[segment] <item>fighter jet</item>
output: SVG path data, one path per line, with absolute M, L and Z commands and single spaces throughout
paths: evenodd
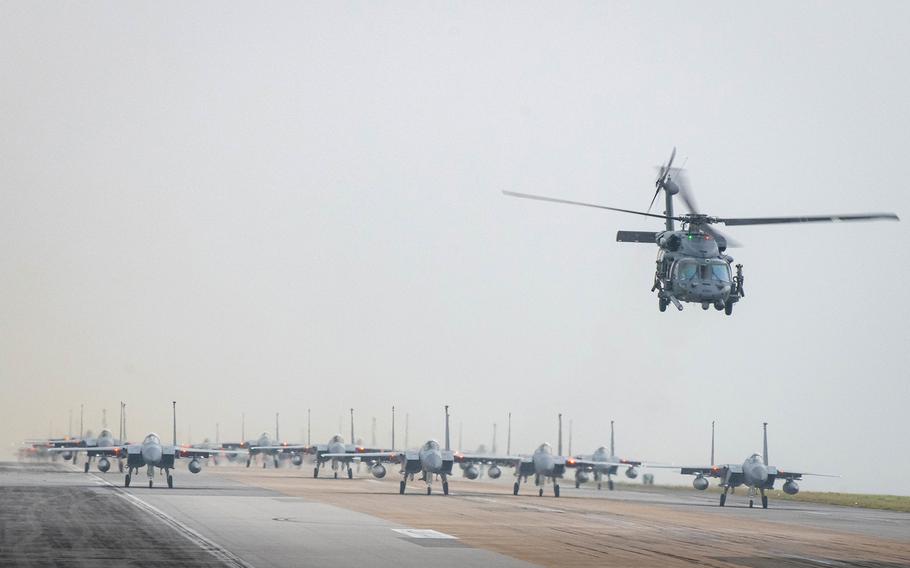
M 585 456 L 581 455 L 570 458 L 565 462 L 568 467 L 576 468 L 575 477 L 575 487 L 579 488 L 581 484 L 589 481 L 592 475 L 599 491 L 602 487 L 602 482 L 606 475 L 608 490 L 614 490 L 612 475 L 616 475 L 620 467 L 626 467 L 625 474 L 630 480 L 638 477 L 638 468 L 642 462 L 634 460 L 619 458 L 615 455 L 614 432 L 614 421 L 611 420 L 610 425 L 611 430 L 609 451 L 603 446 L 597 448 L 593 454 Z
M 209 449 L 197 448 L 189 446 L 163 445 L 158 435 L 150 432 L 140 444 L 127 444 L 105 447 L 77 447 L 64 449 L 75 452 L 89 452 L 100 457 L 98 465 L 100 471 L 107 471 L 110 466 L 108 458 L 126 459 L 127 470 L 124 486 L 129 487 L 134 473 L 138 473 L 141 467 L 147 467 L 149 489 L 153 486 L 155 468 L 166 475 L 168 487 L 173 488 L 173 477 L 169 471 L 175 467 L 178 458 L 189 458 L 188 470 L 195 475 L 203 469 L 199 458 L 207 458 L 217 454 L 246 453 L 241 450 Z
M 368 457 L 372 454 L 390 455 L 395 449 L 367 448 L 356 443 L 354 431 L 353 407 L 351 411 L 351 443 L 347 444 L 340 434 L 333 435 L 327 444 L 318 444 L 308 450 L 316 456 L 316 462 L 313 476 L 318 479 L 319 471 L 327 463 L 331 463 L 331 468 L 337 480 L 339 473 L 339 469 L 346 469 L 348 479 L 353 479 L 353 471 L 352 464 L 356 461 L 362 463 L 367 463 L 372 471 L 377 465 L 382 469 L 375 469 L 383 474 L 377 477 L 385 477 L 385 468 L 381 466 L 381 459 Z
M 728 492 L 741 485 L 748 487 L 749 507 L 753 508 L 755 493 L 760 493 L 762 508 L 768 508 L 768 498 L 764 491 L 774 489 L 774 482 L 778 479 L 785 479 L 782 489 L 787 494 L 794 495 L 799 492 L 798 480 L 807 475 L 830 477 L 837 476 L 790 471 L 769 465 L 768 457 L 767 422 L 763 424 L 763 454 L 754 453 L 741 464 L 727 464 L 702 467 L 681 467 L 679 473 L 696 476 L 692 483 L 696 490 L 705 490 L 710 485 L 707 477 L 718 478 L 724 491 L 721 495 L 719 505 L 725 506 Z M 714 423 L 712 422 L 711 463 L 714 464 Z
M 246 450 L 247 458 L 246 466 L 249 467 L 256 455 L 271 456 L 274 466 L 278 468 L 280 456 L 289 456 L 293 464 L 298 466 L 303 463 L 303 454 L 309 449 L 308 445 L 281 443 L 279 432 L 279 414 L 276 412 L 276 439 L 271 439 L 268 432 L 263 432 L 257 439 L 236 443 L 222 443 L 222 448 L 230 450 L 242 449 Z M 263 459 L 263 468 L 267 467 L 267 460 Z
M 527 482 L 529 477 L 533 475 L 535 485 L 538 489 L 538 495 L 543 496 L 545 483 L 553 482 L 554 497 L 559 497 L 560 491 L 558 480 L 562 478 L 565 472 L 567 460 L 562 454 L 562 414 L 558 414 L 558 421 L 559 428 L 558 437 L 558 455 L 553 455 L 552 448 L 549 443 L 543 443 L 530 455 L 508 456 L 491 456 L 464 454 L 460 453 L 456 455 L 456 460 L 463 463 L 476 464 L 487 463 L 497 467 L 494 471 L 495 475 L 488 473 L 494 479 L 499 476 L 499 466 L 513 467 L 516 480 L 513 486 L 513 494 L 518 496 L 521 483 Z
M 60 455 L 65 461 L 73 460 L 73 464 L 76 465 L 76 457 L 80 452 L 86 454 L 86 459 L 84 463 L 84 472 L 88 473 L 92 462 L 95 458 L 99 458 L 97 464 L 98 470 L 103 473 L 108 472 L 111 466 L 109 457 L 116 457 L 118 464 L 118 469 L 122 474 L 124 467 L 122 461 L 123 456 L 111 451 L 121 446 L 123 442 L 113 436 L 112 432 L 106 428 L 101 430 L 97 438 L 89 431 L 84 438 L 77 438 L 51 441 L 47 451 L 53 454 Z
M 443 495 L 449 495 L 448 477 L 452 475 L 452 470 L 454 462 L 454 454 L 450 447 L 448 406 L 445 406 L 446 413 L 445 430 L 445 449 L 441 449 L 439 443 L 435 440 L 428 440 L 419 449 L 413 450 L 382 452 L 360 452 L 355 455 L 362 460 L 371 462 L 371 473 L 377 478 L 383 478 L 387 472 L 383 462 L 400 464 L 402 477 L 399 488 L 399 493 L 404 495 L 408 481 L 414 481 L 415 477 L 420 473 L 420 480 L 425 482 L 427 495 L 432 494 L 432 482 L 435 477 L 439 477 L 442 483 Z M 327 453 L 321 454 L 321 459 L 348 459 L 352 457 L 349 452 Z

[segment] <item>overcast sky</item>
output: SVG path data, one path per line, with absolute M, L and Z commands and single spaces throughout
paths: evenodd
M 906 222 L 734 228 L 728 231 L 746 246 L 731 252 L 745 267 L 747 295 L 731 318 L 693 305 L 659 314 L 652 286 L 655 247 L 614 242 L 616 230 L 658 230 L 658 220 L 502 197 L 503 189 L 644 209 L 650 200 L 657 167 L 676 145 L 702 208 L 713 215 L 744 216 L 890 211 L 909 216 L 908 166 L 910 121 L 910 5 L 906 2 L 591 2 L 36 3 L 3 1 L 0 5 L 0 374 L 3 453 L 24 437 L 67 432 L 69 413 L 85 403 L 86 428 L 99 429 L 103 407 L 116 431 L 118 401 L 127 401 L 131 440 L 152 429 L 169 438 L 171 400 L 178 400 L 181 438 L 239 438 L 241 412 L 246 414 L 247 435 L 273 428 L 275 411 L 282 414 L 282 438 L 301 442 L 311 407 L 314 441 L 326 441 L 350 407 L 357 409 L 358 435 L 369 441 L 369 418 L 378 417 L 379 443 L 388 444 L 390 406 L 399 407 L 399 445 L 408 412 L 411 444 L 443 435 L 442 406 L 451 403 L 455 435 L 462 422 L 466 448 L 490 443 L 494 421 L 504 450 L 506 414 L 513 412 L 513 451 L 530 451 L 541 441 L 555 442 L 558 411 L 574 422 L 573 452 L 589 452 L 609 440 L 609 420 L 616 419 L 618 450 L 625 457 L 698 465 L 707 462 L 711 420 L 718 420 L 718 462 L 738 462 L 761 447 L 761 421 L 769 421 L 771 464 L 843 476 L 805 481 L 802 488 L 910 494 L 907 411 L 910 400 L 910 311 L 904 294 L 910 275 Z

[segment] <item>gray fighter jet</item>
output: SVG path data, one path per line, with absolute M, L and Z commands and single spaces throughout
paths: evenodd
M 241 450 L 211 449 L 196 448 L 191 446 L 163 445 L 158 435 L 150 432 L 143 440 L 141 444 L 126 444 L 100 448 L 78 447 L 64 449 L 75 452 L 90 452 L 100 457 L 98 467 L 105 472 L 110 465 L 102 466 L 109 458 L 126 459 L 127 472 L 124 485 L 129 488 L 132 478 L 132 474 L 138 473 L 141 467 L 147 467 L 149 489 L 153 486 L 154 475 L 156 468 L 166 476 L 168 487 L 173 488 L 173 477 L 170 472 L 175 467 L 177 459 L 184 458 L 190 459 L 188 470 L 194 474 L 198 474 L 202 469 L 201 459 L 205 459 L 217 454 L 223 455 L 245 453 Z
M 97 467 L 100 472 L 105 473 L 111 468 L 110 457 L 117 458 L 119 472 L 123 472 L 122 456 L 115 452 L 110 452 L 122 445 L 121 440 L 115 438 L 110 430 L 102 429 L 97 437 L 89 431 L 85 437 L 80 439 L 56 440 L 52 441 L 47 451 L 52 454 L 59 455 L 66 461 L 72 460 L 74 465 L 78 462 L 76 456 L 80 453 L 85 453 L 84 472 L 88 473 L 93 459 L 98 458 Z
M 353 469 L 352 464 L 356 462 L 368 464 L 375 477 L 383 478 L 386 472 L 381 459 L 368 456 L 375 454 L 380 454 L 386 456 L 390 455 L 395 449 L 369 448 L 357 444 L 354 432 L 353 407 L 350 411 L 351 428 L 350 443 L 346 443 L 342 435 L 338 434 L 331 437 L 327 444 L 318 444 L 310 448 L 309 452 L 315 455 L 316 461 L 313 474 L 314 478 L 318 478 L 319 470 L 329 462 L 336 480 L 339 475 L 339 470 L 346 470 L 348 479 L 353 479 Z
M 247 458 L 246 466 L 250 467 L 253 460 L 257 455 L 270 456 L 275 467 L 279 467 L 279 461 L 282 456 L 290 457 L 292 464 L 298 466 L 303 463 L 303 453 L 308 452 L 309 446 L 302 444 L 290 444 L 281 442 L 279 432 L 279 414 L 276 412 L 276 438 L 272 439 L 268 432 L 263 432 L 257 439 L 244 441 L 239 443 L 231 442 L 222 444 L 222 448 L 230 450 L 246 450 Z M 262 466 L 267 468 L 267 460 L 263 458 Z
M 775 481 L 779 479 L 784 480 L 782 488 L 785 493 L 793 496 L 799 492 L 798 480 L 807 475 L 830 477 L 837 476 L 790 471 L 769 465 L 768 456 L 767 423 L 763 423 L 763 454 L 754 453 L 741 464 L 727 464 L 702 467 L 680 467 L 681 474 L 694 475 L 693 486 L 699 490 L 706 490 L 709 485 L 708 477 L 720 479 L 720 485 L 724 490 L 719 503 L 721 507 L 725 506 L 728 492 L 741 485 L 748 487 L 749 507 L 753 507 L 756 493 L 760 494 L 762 508 L 768 508 L 768 498 L 764 491 L 774 488 Z M 711 462 L 714 463 L 714 423 L 712 423 Z
M 558 414 L 558 450 L 557 455 L 553 455 L 552 448 L 549 443 L 543 443 L 530 455 L 508 456 L 497 456 L 477 455 L 458 453 L 454 458 L 461 463 L 476 464 L 490 464 L 490 468 L 496 466 L 496 475 L 487 474 L 494 478 L 498 477 L 499 466 L 513 467 L 516 478 L 513 488 L 513 494 L 518 496 L 521 482 L 527 482 L 529 477 L 533 476 L 535 485 L 538 489 L 538 495 L 543 496 L 545 483 L 552 482 L 555 498 L 560 496 L 559 480 L 564 476 L 567 460 L 562 454 L 562 414 Z
M 399 493 L 404 495 L 408 481 L 414 481 L 416 475 L 420 474 L 420 480 L 425 482 L 427 495 L 432 494 L 432 482 L 436 477 L 440 477 L 444 496 L 449 494 L 448 476 L 451 476 L 455 457 L 450 447 L 448 406 L 446 406 L 445 437 L 445 449 L 440 448 L 440 444 L 435 440 L 428 440 L 419 449 L 413 450 L 382 452 L 359 452 L 356 457 L 371 463 L 370 472 L 377 478 L 383 478 L 387 472 L 384 463 L 395 463 L 400 465 L 402 477 L 399 488 Z M 342 460 L 351 458 L 351 453 L 343 452 L 321 454 L 321 458 L 325 460 Z
M 615 453 L 614 434 L 614 421 L 611 420 L 610 425 L 611 431 L 609 452 L 605 446 L 598 447 L 593 454 L 576 456 L 567 459 L 566 465 L 571 468 L 576 468 L 575 477 L 575 487 L 579 488 L 581 484 L 590 481 L 592 476 L 597 485 L 597 490 L 601 489 L 604 476 L 606 476 L 608 489 L 613 491 L 614 485 L 611 475 L 616 475 L 620 467 L 626 467 L 625 474 L 630 480 L 638 477 L 638 468 L 642 462 L 617 457 Z

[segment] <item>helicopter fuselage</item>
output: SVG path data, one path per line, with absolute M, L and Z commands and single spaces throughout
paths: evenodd
M 671 301 L 681 310 L 681 302 L 699 303 L 706 309 L 712 305 L 719 310 L 728 310 L 743 296 L 741 266 L 739 266 L 735 276 L 732 269 L 733 258 L 724 253 L 725 243 L 720 243 L 709 233 L 691 227 L 685 230 L 670 230 L 658 233 L 654 238 L 660 249 L 658 254 L 654 288 L 658 293 L 662 312 Z

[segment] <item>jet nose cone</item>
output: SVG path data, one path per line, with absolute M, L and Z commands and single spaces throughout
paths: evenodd
M 162 454 L 161 446 L 153 445 L 142 447 L 142 453 L 143 459 L 146 464 L 153 463 L 151 464 L 157 463 L 161 460 Z
M 752 483 L 761 482 L 766 482 L 768 475 L 768 470 L 766 466 L 760 462 L 754 462 L 749 464 L 747 468 L 744 468 L 746 474 Z
M 535 461 L 537 471 L 542 473 L 547 472 L 553 469 L 554 463 L 553 457 L 548 454 L 540 454 Z
M 437 470 L 441 469 L 442 465 L 442 459 L 440 454 L 433 452 L 426 455 L 425 461 L 425 465 L 428 470 Z

